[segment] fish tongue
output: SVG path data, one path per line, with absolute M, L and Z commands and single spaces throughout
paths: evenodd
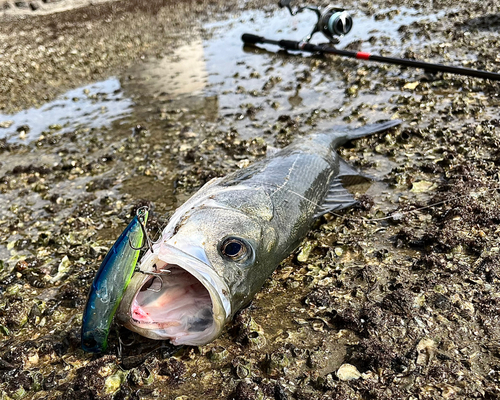
M 146 282 L 138 296 L 136 298 L 137 303 L 142 307 L 150 309 L 170 309 L 179 305 L 177 304 L 182 302 L 183 299 L 187 293 L 185 286 L 180 282 L 172 282 L 164 278 L 152 277 L 150 281 Z

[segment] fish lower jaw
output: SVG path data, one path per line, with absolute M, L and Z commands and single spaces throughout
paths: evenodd
M 138 333 L 147 338 L 157 340 L 162 340 L 169 339 L 173 345 L 185 344 L 178 341 L 187 334 L 183 333 L 180 333 L 174 336 L 174 335 L 165 336 L 166 330 L 180 326 L 180 323 L 176 322 L 165 322 L 161 323 L 136 319 L 132 317 L 130 323 L 125 325 L 129 329 Z

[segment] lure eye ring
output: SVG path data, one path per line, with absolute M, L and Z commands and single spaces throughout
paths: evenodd
M 149 210 L 149 207 L 147 206 L 141 206 L 143 207 L 139 207 L 136 211 L 136 216 L 143 222 L 146 215 Z
M 219 251 L 222 256 L 227 259 L 238 262 L 241 262 L 249 258 L 251 254 L 251 247 L 242 239 L 234 237 L 229 237 L 222 241 L 219 247 Z

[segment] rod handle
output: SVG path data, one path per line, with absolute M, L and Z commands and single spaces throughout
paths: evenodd
M 244 33 L 241 38 L 244 43 L 249 44 L 263 43 L 265 42 L 265 38 L 264 37 L 252 34 Z

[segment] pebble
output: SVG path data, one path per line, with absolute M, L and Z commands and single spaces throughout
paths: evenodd
M 361 377 L 361 373 L 359 372 L 355 366 L 346 363 L 340 366 L 336 374 L 339 379 L 343 381 L 355 380 L 360 378 Z
M 19 134 L 25 134 L 29 132 L 30 131 L 30 127 L 27 125 L 21 125 L 23 126 L 19 126 L 16 130 Z
M 4 121 L 0 122 L 0 128 L 8 128 L 14 124 L 14 121 L 10 120 L 6 120 L 8 121 Z M 7 4 L 9 3 L 4 3 Z
M 429 364 L 433 357 L 436 351 L 436 344 L 434 340 L 429 338 L 424 338 L 418 343 L 417 348 L 417 358 L 416 363 L 420 365 L 424 365 Z

